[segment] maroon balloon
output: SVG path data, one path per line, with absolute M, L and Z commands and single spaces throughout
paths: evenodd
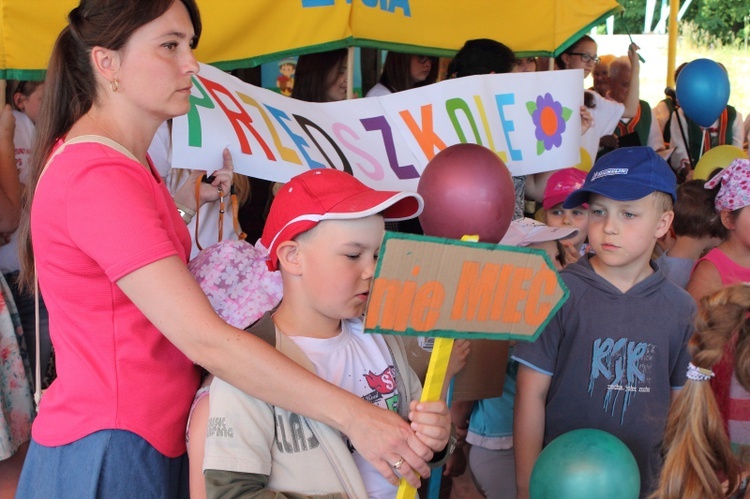
M 481 242 L 498 243 L 505 234 L 513 217 L 515 202 L 514 186 L 510 173 L 503 161 L 488 148 L 474 144 L 456 144 L 448 147 L 436 155 L 427 165 L 419 181 L 417 191 L 424 199 L 424 210 L 418 218 L 426 235 L 458 239 L 465 235 L 478 235 Z

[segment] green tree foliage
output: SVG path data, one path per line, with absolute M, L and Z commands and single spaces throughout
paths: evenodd
M 717 40 L 724 44 L 732 45 L 743 39 L 746 25 L 750 25 L 750 2 L 746 0 L 692 0 L 682 20 L 684 22 L 691 22 L 697 30 L 705 35 L 702 41 L 707 44 L 712 43 Z M 614 30 L 615 34 L 638 33 L 643 33 L 645 18 L 646 0 L 617 0 L 625 9 L 624 13 L 615 16 Z M 662 6 L 662 0 L 656 0 L 653 15 L 653 28 L 659 20 Z M 603 32 L 604 26 L 599 27 Z
M 615 16 L 614 30 L 615 34 L 638 33 L 643 33 L 644 28 L 645 16 L 646 0 L 618 0 L 618 3 L 624 7 L 625 11 L 621 14 Z M 657 6 L 654 16 L 654 25 L 658 19 L 658 11 L 661 0 L 657 0 Z
M 743 38 L 743 30 L 745 26 L 746 18 L 750 13 L 750 3 L 740 0 L 694 0 L 683 18 L 687 20 L 692 20 L 703 30 L 713 35 L 724 44 L 733 44 L 736 38 Z

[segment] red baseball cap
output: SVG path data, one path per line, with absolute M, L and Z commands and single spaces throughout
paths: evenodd
M 423 208 L 423 199 L 419 194 L 410 192 L 380 191 L 370 188 L 349 174 L 335 169 L 320 168 L 307 171 L 294 177 L 279 190 L 272 204 L 263 231 L 261 242 L 269 251 L 268 267 L 272 270 L 278 269 L 278 256 L 275 254 L 280 243 L 294 239 L 298 235 L 311 229 L 324 220 L 339 220 L 363 218 L 381 213 L 386 221 L 398 221 L 413 218 L 420 214 Z
M 576 168 L 566 168 L 554 172 L 549 178 L 546 185 L 543 196 L 543 209 L 548 210 L 558 204 L 563 203 L 568 196 L 573 192 L 579 189 L 584 183 L 587 173 Z

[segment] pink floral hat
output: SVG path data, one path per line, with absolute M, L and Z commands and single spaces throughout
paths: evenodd
M 722 211 L 726 210 L 733 211 L 750 205 L 750 160 L 746 159 L 735 159 L 730 165 L 704 184 L 705 189 L 712 189 L 721 183 L 721 186 L 715 200 L 715 207 L 716 211 Z
M 259 241 L 254 245 L 244 241 L 227 240 L 207 247 L 188 263 L 189 269 L 207 296 L 211 304 L 220 317 L 232 326 L 243 329 L 257 321 L 264 313 L 277 305 L 281 300 L 283 291 L 280 273 L 270 271 L 267 266 L 268 251 Z

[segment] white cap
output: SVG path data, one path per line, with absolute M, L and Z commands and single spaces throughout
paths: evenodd
M 512 221 L 506 233 L 503 237 L 499 244 L 510 246 L 527 246 L 530 244 L 539 243 L 564 239 L 575 236 L 579 230 L 575 228 L 551 227 L 530 218 L 520 218 Z

